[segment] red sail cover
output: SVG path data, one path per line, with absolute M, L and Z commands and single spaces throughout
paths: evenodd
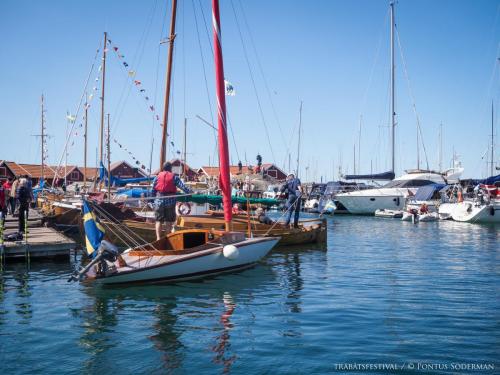
M 223 61 L 221 43 L 221 30 L 220 25 L 219 0 L 212 0 L 214 46 L 215 48 L 215 55 L 216 91 L 217 100 L 218 124 L 219 153 L 220 173 L 220 178 L 219 182 L 222 192 L 223 197 L 224 217 L 226 222 L 230 222 L 232 218 L 231 203 L 231 189 L 230 182 L 229 159 L 226 120 L 226 106 L 225 99 L 224 76 Z

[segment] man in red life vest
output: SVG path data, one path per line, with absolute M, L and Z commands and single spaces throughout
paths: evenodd
M 155 201 L 155 227 L 157 240 L 161 239 L 162 235 L 162 223 L 164 222 L 166 225 L 167 234 L 172 231 L 173 225 L 176 220 L 176 210 L 175 212 L 176 200 L 175 196 L 178 187 L 187 194 L 191 193 L 190 189 L 186 187 L 178 176 L 172 172 L 172 165 L 170 162 L 166 162 L 163 166 L 162 170 L 155 178 L 153 182 L 153 190 L 158 198 Z

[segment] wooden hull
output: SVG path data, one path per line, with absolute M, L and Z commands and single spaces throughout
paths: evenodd
M 251 232 L 253 236 L 258 238 L 265 237 L 281 237 L 278 246 L 287 245 L 299 245 L 315 243 L 326 243 L 327 235 L 326 219 L 306 221 L 306 225 L 300 225 L 299 228 L 288 228 L 282 225 L 278 224 L 270 231 L 271 226 L 251 221 Z M 222 217 L 214 217 L 206 215 L 204 216 L 180 216 L 176 224 L 176 229 L 203 229 L 224 230 L 224 222 Z M 142 244 L 152 242 L 156 239 L 155 224 L 148 222 L 141 222 L 130 220 L 125 220 L 120 223 L 126 226 L 134 235 L 134 240 L 138 243 Z M 117 224 L 102 220 L 101 223 L 110 229 L 106 231 L 106 236 L 111 242 L 121 246 L 130 247 L 132 244 L 128 241 L 123 241 L 122 236 L 118 236 L 119 228 Z M 233 222 L 233 231 L 248 233 L 248 223 L 242 219 L 236 218 Z
M 250 219 L 250 230 L 253 236 L 258 237 L 277 236 L 282 237 L 278 245 L 299 245 L 313 243 L 321 243 L 326 242 L 327 234 L 326 219 L 303 220 L 298 228 L 290 228 L 279 223 L 273 226 Z M 218 229 L 222 230 L 224 227 L 224 218 L 218 215 L 202 215 L 198 216 L 180 216 L 177 221 L 176 227 L 180 229 Z M 232 230 L 247 233 L 249 228 L 248 219 L 241 215 L 237 215 L 233 220 L 233 226 Z
M 155 283 L 172 282 L 198 278 L 245 268 L 252 266 L 268 254 L 280 238 L 256 238 L 246 239 L 239 234 L 243 238 L 229 244 L 237 249 L 237 254 L 233 256 L 226 255 L 225 245 L 224 241 L 217 243 L 210 242 L 192 249 L 180 249 L 160 250 L 136 249 L 124 252 L 121 256 L 121 260 L 109 265 L 115 270 L 105 276 L 96 276 L 97 266 L 87 274 L 87 282 L 102 284 L 118 284 Z M 178 232 L 167 237 L 181 236 L 185 233 Z M 185 231 L 188 232 L 206 232 L 207 231 Z

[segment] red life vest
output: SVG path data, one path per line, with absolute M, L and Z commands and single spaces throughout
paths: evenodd
M 177 192 L 177 190 L 174 179 L 175 175 L 171 172 L 167 171 L 163 171 L 158 174 L 155 189 L 157 191 L 164 194 L 172 194 Z

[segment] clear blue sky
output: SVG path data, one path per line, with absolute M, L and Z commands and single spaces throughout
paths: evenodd
M 235 142 L 230 139 L 232 161 L 255 164 L 256 153 L 261 153 L 265 161 L 284 166 L 288 149 L 295 169 L 299 104 L 303 100 L 303 132 L 301 150 L 301 179 L 332 178 L 333 169 L 353 172 L 353 146 L 358 144 L 359 119 L 362 114 L 360 172 L 385 171 L 389 166 L 389 39 L 388 0 L 318 1 L 262 1 L 221 0 L 221 17 L 226 78 L 235 86 L 236 96 L 226 98 Z M 74 114 L 89 70 L 105 29 L 140 82 L 162 115 L 167 45 L 158 46 L 170 21 L 170 1 L 41 1 L 5 0 L 0 3 L 0 69 L 2 88 L 0 95 L 1 128 L 0 159 L 39 163 L 40 141 L 30 135 L 39 133 L 40 95 L 46 96 L 49 163 L 57 164 L 62 152 L 66 123 L 66 110 Z M 481 159 L 489 144 L 491 99 L 499 106 L 500 77 L 496 60 L 500 38 L 500 2 L 491 0 L 401 1 L 396 5 L 396 20 L 417 111 L 419 115 L 430 168 L 437 168 L 439 123 L 443 123 L 443 165 L 449 167 L 453 148 L 459 154 L 467 176 L 481 177 L 487 175 L 485 159 Z M 174 62 L 173 102 L 170 123 L 174 147 L 169 147 L 169 154 L 182 149 L 184 116 L 188 118 L 188 163 L 195 167 L 214 162 L 214 132 L 195 117 L 199 115 L 210 121 L 214 116 L 214 78 L 213 58 L 201 12 L 202 8 L 211 37 L 210 2 L 206 0 L 180 0 Z M 155 137 L 154 168 L 158 166 L 159 124 L 154 125 L 144 100 L 127 77 L 127 72 L 111 50 L 107 65 L 106 112 L 110 113 L 114 138 L 129 149 L 141 162 L 148 165 L 152 131 Z M 397 174 L 416 165 L 416 121 L 400 54 L 396 49 Z M 90 165 L 94 165 L 100 112 L 99 92 L 91 105 L 89 140 Z M 83 159 L 81 130 L 69 152 L 69 163 L 81 164 Z M 112 144 L 112 159 L 134 161 L 122 150 Z M 263 114 L 262 119 L 245 56 L 243 45 L 246 49 Z M 200 52 L 203 52 L 212 109 L 209 105 Z M 233 10 L 233 4 L 244 40 L 242 44 Z M 201 51 L 198 43 L 196 23 L 201 37 Z M 421 149 L 421 166 L 425 168 L 425 158 Z M 272 143 L 272 150 L 266 135 L 266 126 Z M 498 163 L 500 152 L 498 145 L 495 150 Z M 97 74 L 93 71 L 89 90 Z

